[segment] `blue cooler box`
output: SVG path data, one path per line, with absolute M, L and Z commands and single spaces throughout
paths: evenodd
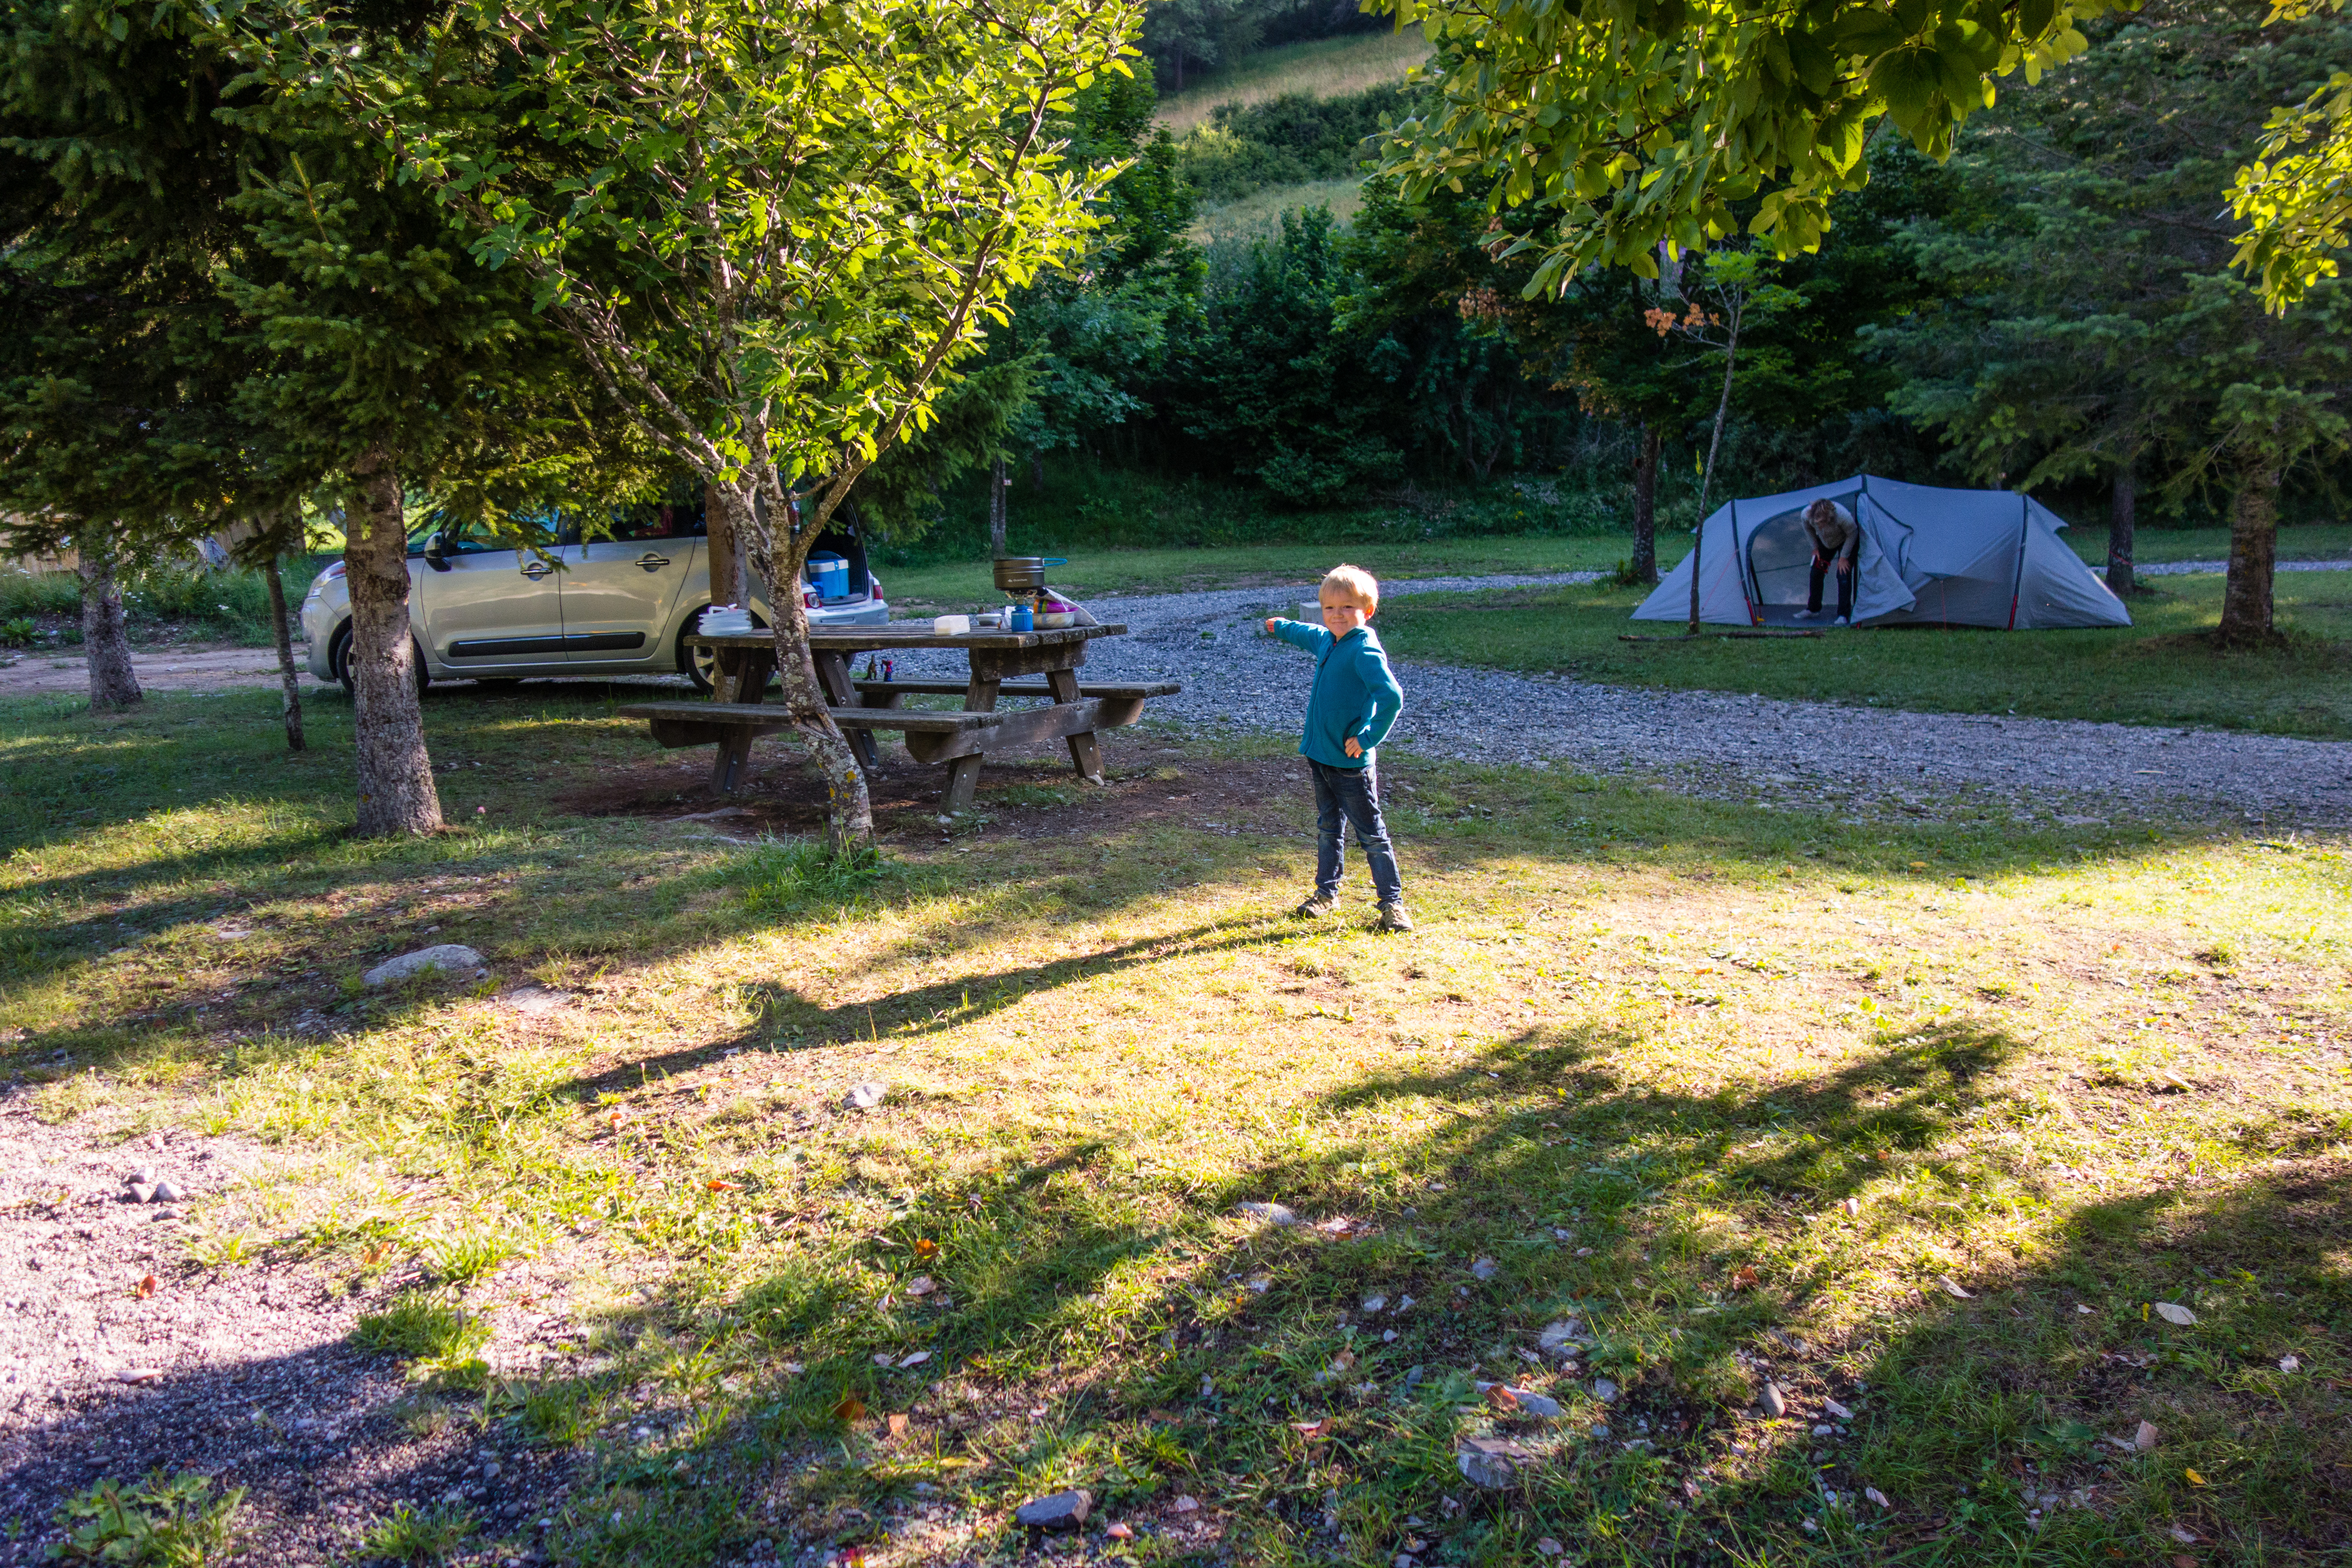
M 813 554 L 807 563 L 806 575 L 821 602 L 835 602 L 850 597 L 848 562 L 844 558 L 828 551 Z

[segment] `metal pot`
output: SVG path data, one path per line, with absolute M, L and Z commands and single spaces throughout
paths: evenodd
M 1003 557 L 993 561 L 993 581 L 998 590 L 1008 593 L 1035 592 L 1045 588 L 1045 569 L 1051 565 L 1066 563 L 1066 558 L 1023 557 Z

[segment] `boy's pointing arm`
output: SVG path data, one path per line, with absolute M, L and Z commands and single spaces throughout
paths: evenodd
M 1265 625 L 1278 639 L 1309 653 L 1319 652 L 1322 647 L 1332 639 L 1332 635 L 1326 627 L 1280 617 L 1272 617 Z

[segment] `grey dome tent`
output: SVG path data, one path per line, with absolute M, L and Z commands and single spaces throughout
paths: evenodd
M 1862 524 L 1853 620 L 1856 626 L 1937 625 L 2021 629 L 2130 626 L 2130 616 L 2119 600 L 2058 536 L 2065 522 L 2032 498 L 2007 491 L 1932 488 L 1863 475 L 1797 492 L 1730 501 L 1706 519 L 1702 534 L 1700 617 L 1706 624 L 1758 626 L 1790 624 L 1807 602 L 1811 546 L 1801 520 L 1807 504 L 1823 497 L 1844 505 Z M 1636 620 L 1687 621 L 1692 564 L 1687 555 L 1633 614 Z M 1825 584 L 1824 606 L 1834 610 L 1834 579 Z

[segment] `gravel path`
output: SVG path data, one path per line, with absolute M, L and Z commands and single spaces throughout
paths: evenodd
M 1678 787 L 1710 795 L 1829 808 L 1923 809 L 1957 793 L 1983 793 L 2018 816 L 2084 823 L 2147 811 L 2352 826 L 2352 743 L 2069 721 L 1924 713 L 1703 692 L 1640 689 L 1450 667 L 1401 663 L 1408 706 L 1391 745 L 1423 756 L 1670 775 Z M 1093 680 L 1180 679 L 1183 694 L 1152 703 L 1149 714 L 1201 728 L 1295 731 L 1311 677 L 1308 659 L 1257 629 L 1266 614 L 1296 615 L 1310 585 L 1091 600 L 1097 616 L 1129 626 L 1130 636 L 1092 644 L 1084 674 Z M 1596 581 L 1598 573 L 1418 580 L 1386 585 L 1390 598 L 1411 594 Z M 902 678 L 961 679 L 961 658 L 905 655 L 897 663 Z
M 2158 576 L 2226 573 L 2227 561 L 2192 561 L 2134 565 L 2135 575 Z M 2282 561 L 2275 563 L 2276 572 L 2315 572 L 2352 571 L 2352 560 L 2343 561 Z

